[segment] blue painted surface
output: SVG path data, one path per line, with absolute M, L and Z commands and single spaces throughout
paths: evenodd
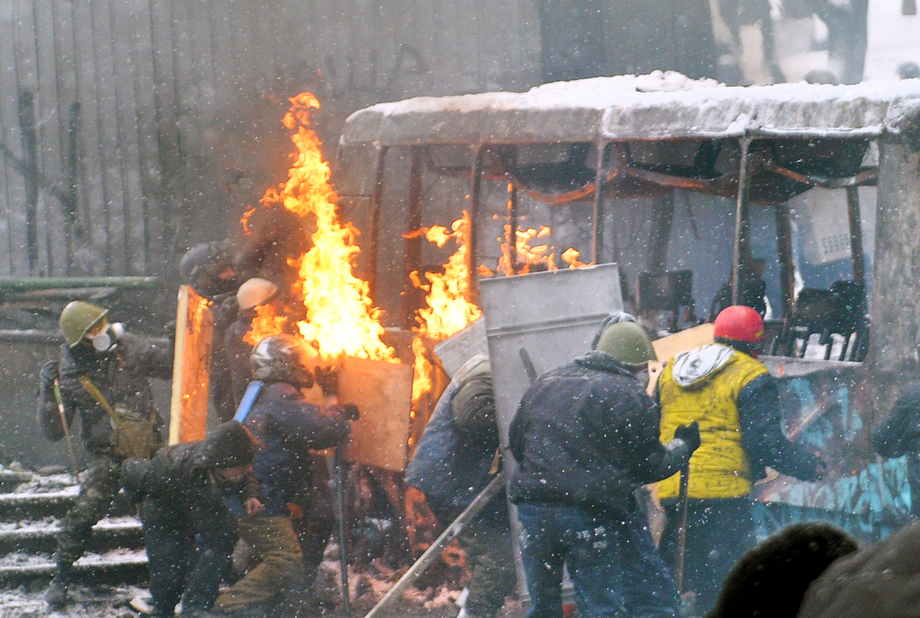
M 780 378 L 784 428 L 788 436 L 821 456 L 828 466 L 828 476 L 820 482 L 808 483 L 780 475 L 756 487 L 758 524 L 763 537 L 787 523 L 817 519 L 833 522 L 864 541 L 876 540 L 901 527 L 907 521 L 910 499 L 904 459 L 885 460 L 874 453 L 868 444 L 870 410 L 865 366 L 854 364 L 834 364 L 786 359 L 767 361 L 772 373 Z

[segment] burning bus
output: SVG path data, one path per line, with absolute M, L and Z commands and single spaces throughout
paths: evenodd
M 867 432 L 885 415 L 903 378 L 897 371 L 904 360 L 917 360 L 920 294 L 914 228 L 920 214 L 920 80 L 847 86 L 789 85 L 732 88 L 667 72 L 546 84 L 523 93 L 493 93 L 407 100 L 371 106 L 349 116 L 340 142 L 336 183 L 340 208 L 360 231 L 358 264 L 385 329 L 418 331 L 424 314 L 447 315 L 425 298 L 439 285 L 468 301 L 453 329 L 479 316 L 484 282 L 496 277 L 615 263 L 622 304 L 665 337 L 696 327 L 724 304 L 756 301 L 766 318 L 770 355 L 761 358 L 781 383 L 786 435 L 820 453 L 830 474 L 820 483 L 802 483 L 777 474 L 758 484 L 759 515 L 766 533 L 794 519 L 820 518 L 836 522 L 865 539 L 875 538 L 906 521 L 908 492 L 902 464 L 881 459 L 868 447 Z M 505 305 L 546 303 L 537 293 L 520 299 L 510 289 Z M 591 295 L 589 287 L 571 293 Z

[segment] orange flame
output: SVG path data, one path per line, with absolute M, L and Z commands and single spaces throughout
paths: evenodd
M 284 332 L 288 319 L 286 316 L 280 316 L 275 314 L 275 310 L 273 305 L 268 304 L 255 307 L 256 316 L 252 321 L 251 330 L 244 336 L 243 340 L 254 347 L 263 337 L 273 334 Z
M 469 247 L 467 240 L 471 223 L 469 213 L 464 211 L 463 216 L 451 224 L 452 233 L 442 226 L 434 226 L 426 231 L 426 238 L 441 248 L 451 238 L 458 244 L 458 248 L 450 257 L 445 265 L 443 274 L 432 272 L 425 273 L 427 284 L 420 281 L 417 273 L 413 273 L 413 284 L 426 291 L 426 306 L 418 311 L 419 331 L 438 342 L 458 332 L 482 314 L 481 308 L 469 300 L 470 292 L 469 288 L 468 263 Z
M 267 190 L 261 201 L 265 205 L 280 203 L 288 210 L 302 217 L 315 218 L 315 230 L 311 236 L 312 248 L 293 262 L 299 265 L 300 282 L 297 286 L 307 310 L 307 320 L 297 323 L 299 331 L 304 338 L 315 345 L 324 359 L 335 359 L 341 354 L 396 363 L 394 350 L 380 341 L 385 330 L 379 322 L 380 310 L 372 306 L 367 283 L 353 275 L 353 262 L 359 251 L 354 242 L 357 232 L 352 225 L 339 223 L 336 204 L 337 197 L 330 183 L 329 164 L 323 160 L 320 140 L 311 127 L 310 114 L 321 106 L 316 97 L 309 93 L 303 93 L 290 99 L 292 106 L 282 121 L 285 127 L 295 131 L 291 138 L 297 148 L 295 163 L 290 169 L 288 181 L 276 189 Z M 266 317 L 259 327 L 278 328 L 279 322 Z M 274 332 L 260 332 L 260 337 Z
M 426 284 L 415 271 L 410 275 L 415 286 L 426 291 L 426 306 L 418 311 L 417 320 L 419 324 L 417 332 L 435 341 L 440 341 L 458 332 L 482 314 L 481 309 L 470 300 L 468 265 L 469 246 L 467 240 L 471 224 L 469 212 L 464 211 L 462 217 L 451 224 L 451 230 L 439 225 L 423 230 L 428 241 L 442 248 L 451 238 L 458 246 L 445 265 L 443 274 L 434 272 L 425 273 Z M 431 372 L 433 368 L 427 357 L 425 346 L 421 337 L 415 337 L 412 345 L 415 361 L 415 374 L 413 382 L 413 400 L 417 400 L 431 388 Z

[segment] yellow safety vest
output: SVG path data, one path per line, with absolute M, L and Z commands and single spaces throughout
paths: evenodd
M 661 425 L 661 442 L 666 443 L 673 438 L 676 427 L 698 421 L 701 437 L 701 445 L 691 458 L 688 491 L 689 497 L 698 499 L 731 498 L 749 495 L 751 490 L 750 465 L 741 443 L 741 429 L 736 401 L 741 390 L 756 377 L 768 372 L 764 364 L 736 350 L 731 359 L 715 373 L 705 378 L 697 388 L 684 388 L 677 384 L 672 374 L 674 363 L 668 363 L 659 379 L 659 390 L 662 410 Z M 658 491 L 660 498 L 673 498 L 679 495 L 679 473 L 659 482 Z

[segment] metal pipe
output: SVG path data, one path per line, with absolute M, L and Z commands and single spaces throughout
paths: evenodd
M 518 197 L 517 190 L 513 182 L 509 182 L 508 221 L 508 236 L 507 240 L 509 253 L 510 268 L 512 274 L 517 274 L 519 267 L 518 255 L 516 249 L 516 243 L 518 227 Z M 472 220 L 470 224 L 472 227 Z
M 604 214 L 604 194 L 606 190 L 606 142 L 598 140 L 596 147 L 597 164 L 595 186 L 595 194 L 593 203 L 592 222 L 592 236 L 591 259 L 592 264 L 598 264 L 602 258 L 604 246 L 603 232 Z
M 745 253 L 742 246 L 747 240 L 748 227 L 749 175 L 749 148 L 752 138 L 744 137 L 739 140 L 741 149 L 741 156 L 738 181 L 732 269 L 732 304 L 737 304 L 739 300 L 739 282 L 741 261 Z
M 470 195 L 469 206 L 470 224 L 468 232 L 467 272 L 470 301 L 479 305 L 479 292 L 475 269 L 476 269 L 478 241 L 477 234 L 477 223 L 479 215 L 481 195 L 483 152 L 483 145 L 475 145 L 472 150 L 473 163 L 471 168 L 470 183 Z
M 367 278 L 369 289 L 369 294 L 372 299 L 376 299 L 378 261 L 379 257 L 379 244 L 380 224 L 384 185 L 385 159 L 389 148 L 385 146 L 379 149 L 376 165 L 374 190 L 372 199 L 369 236 L 368 261 L 368 273 Z
M 410 169 L 409 188 L 405 229 L 405 241 L 403 291 L 403 328 L 410 330 L 415 324 L 415 313 L 417 308 L 412 301 L 418 293 L 412 281 L 411 273 L 421 270 L 421 238 L 418 233 L 422 223 L 422 147 L 412 147 L 410 151 Z
M 851 257 L 855 281 L 865 282 L 865 268 L 859 203 L 858 188 L 854 186 L 846 187 L 851 249 Z
M 155 289 L 162 283 L 158 277 L 131 276 L 114 276 L 112 277 L 0 277 L 0 292 L 48 290 L 85 288 L 112 287 L 126 289 Z
M 429 547 L 422 555 L 371 610 L 364 618 L 377 618 L 410 585 L 429 567 L 451 541 L 459 535 L 465 525 L 471 521 L 481 510 L 502 488 L 505 482 L 504 474 L 498 474 L 491 481 Z
M 781 317 L 786 318 L 792 315 L 794 296 L 794 276 L 790 212 L 788 202 L 781 202 L 774 207 L 777 235 L 777 251 L 780 269 L 780 283 L 782 302 Z
M 340 549 L 340 562 L 342 589 L 343 609 L 346 615 L 351 615 L 350 596 L 348 573 L 347 530 L 344 491 L 344 483 L 345 479 L 343 458 L 341 452 L 342 447 L 335 446 L 333 460 L 335 472 L 336 500 L 338 523 L 338 529 Z

